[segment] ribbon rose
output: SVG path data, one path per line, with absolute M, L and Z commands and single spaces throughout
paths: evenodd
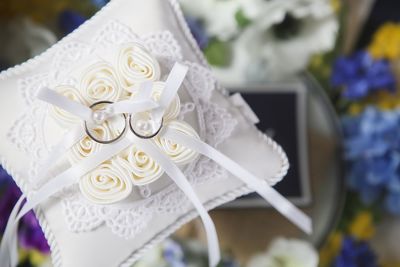
M 110 161 L 102 164 L 97 168 L 85 176 L 80 179 L 79 186 L 82 193 L 85 197 L 94 203 L 101 204 L 111 204 L 122 200 L 129 196 L 132 191 L 133 186 L 128 174 L 127 171 L 118 164 L 116 165 L 114 161 Z
M 160 66 L 156 58 L 146 51 L 144 47 L 138 44 L 130 43 L 131 44 L 124 45 L 120 51 L 118 58 L 118 65 L 117 69 L 122 79 L 122 84 L 125 89 L 129 91 L 129 88 L 142 82 L 149 81 L 158 81 L 161 75 Z

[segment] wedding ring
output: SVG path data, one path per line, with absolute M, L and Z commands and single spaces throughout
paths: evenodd
M 131 114 L 129 117 L 129 125 L 132 132 L 138 137 L 144 139 L 150 139 L 154 137 L 161 131 L 163 124 L 163 119 L 158 123 L 152 118 L 150 113 L 146 112 L 138 112 L 140 113 Z
M 93 120 L 95 124 L 100 125 L 107 121 L 110 115 L 111 117 L 113 113 L 112 109 L 108 108 L 107 107 L 108 106 L 114 102 L 108 101 L 100 101 L 95 103 L 90 106 L 91 109 L 95 109 L 97 106 L 106 104 L 108 105 L 104 108 L 96 110 L 93 111 Z M 123 117 L 124 123 L 124 127 L 120 134 L 117 137 L 110 140 L 102 140 L 99 138 L 95 137 L 91 131 L 88 126 L 88 122 L 84 120 L 85 131 L 88 136 L 94 141 L 101 144 L 110 144 L 117 141 L 118 140 L 123 136 L 126 131 L 127 127 L 126 116 L 125 114 L 121 114 Z

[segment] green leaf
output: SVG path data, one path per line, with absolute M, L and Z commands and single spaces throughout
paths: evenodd
M 239 9 L 235 14 L 235 18 L 237 23 L 239 27 L 243 29 L 244 28 L 251 24 L 252 21 L 248 18 L 247 18 L 242 9 Z
M 228 42 L 224 42 L 214 38 L 215 39 L 211 39 L 207 47 L 206 47 L 204 52 L 207 59 L 210 64 L 219 67 L 225 67 L 229 65 L 231 61 L 231 57 L 232 53 L 230 45 Z

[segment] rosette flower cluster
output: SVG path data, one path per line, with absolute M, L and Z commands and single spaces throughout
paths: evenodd
M 118 56 L 114 61 L 116 66 L 105 61 L 98 61 L 86 68 L 80 77 L 79 88 L 68 85 L 62 85 L 55 88 L 56 91 L 72 100 L 88 106 L 101 101 L 115 102 L 135 98 L 142 89 L 141 84 L 149 81 L 153 82 L 150 94 L 151 99 L 158 102 L 166 84 L 161 79 L 162 73 L 158 60 L 139 43 L 130 43 L 121 46 Z M 144 185 L 153 182 L 162 176 L 164 171 L 156 162 L 137 146 L 133 144 L 127 149 L 102 164 L 80 179 L 79 187 L 83 195 L 93 203 L 102 204 L 111 204 L 127 198 L 131 193 L 134 186 Z M 198 156 L 195 152 L 160 136 L 152 137 L 155 144 L 176 164 L 181 166 L 190 163 Z M 170 105 L 165 111 L 163 119 L 164 124 L 192 137 L 199 138 L 195 130 L 187 123 L 177 119 L 180 112 L 180 99 L 177 94 Z M 92 140 L 88 135 L 73 146 L 69 153 L 68 157 L 71 164 L 75 164 L 99 151 L 104 145 Z M 57 107 L 51 107 L 51 114 L 61 126 L 68 128 L 81 122 L 79 118 Z M 110 140 L 119 135 L 120 131 L 113 126 L 108 120 L 92 129 L 99 138 Z
M 400 151 L 400 110 L 383 111 L 372 106 L 367 108 L 357 116 L 346 116 L 342 118 L 342 123 L 345 140 L 344 144 L 345 152 L 345 156 L 349 167 L 348 174 L 348 183 L 351 189 L 359 193 L 360 197 L 364 204 L 369 205 L 379 203 L 383 199 L 385 208 L 391 213 L 395 215 L 400 215 Z

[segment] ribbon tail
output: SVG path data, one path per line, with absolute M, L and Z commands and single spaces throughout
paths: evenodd
M 69 131 L 62 137 L 60 142 L 52 149 L 47 157 L 43 162 L 42 166 L 37 177 L 37 185 L 38 187 L 42 186 L 50 168 L 67 152 L 70 148 L 86 136 L 84 132 L 81 125 L 75 127 Z
M 61 95 L 55 91 L 48 88 L 41 88 L 38 93 L 37 98 L 41 100 L 49 103 L 67 111 L 76 116 L 84 120 L 89 121 L 91 120 L 92 116 L 92 110 L 88 107 L 82 104 L 72 100 L 62 95 Z
M 14 207 L 11 213 L 4 232 L 0 247 L 0 257 L 2 266 L 9 267 L 16 267 L 18 264 L 18 259 L 17 236 L 17 232 L 18 228 L 15 224 L 16 219 L 17 215 L 23 204 L 25 199 L 25 195 L 22 195 L 17 202 Z
M 217 233 L 213 222 L 207 211 L 198 197 L 190 184 L 187 180 L 185 176 L 179 168 L 165 155 L 151 142 L 153 141 L 132 137 L 135 138 L 134 142 L 147 154 L 155 160 L 163 169 L 167 174 L 174 182 L 186 195 L 192 203 L 197 210 L 203 222 L 205 230 L 207 235 L 209 255 L 209 263 L 211 267 L 216 267 L 220 260 L 220 252 Z
M 58 175 L 43 186 L 33 196 L 29 198 L 28 202 L 22 207 L 22 202 L 24 198 L 21 198 L 15 206 L 8 222 L 4 236 L 0 246 L 0 259 L 5 261 L 7 267 L 18 261 L 18 256 L 16 248 L 17 246 L 17 234 L 18 224 L 21 218 L 32 209 L 39 205 L 64 188 L 68 187 L 76 182 L 81 177 L 106 160 L 120 152 L 131 144 L 130 140 L 124 139 L 111 146 L 106 147 L 89 157 L 85 159 L 80 163 L 72 167 Z M 17 265 L 12 265 L 10 267 L 14 267 Z
M 193 138 L 168 127 L 163 133 L 163 137 L 171 140 L 195 151 L 213 160 L 232 174 L 244 182 L 248 186 L 254 190 L 283 215 L 305 232 L 305 233 L 310 234 L 312 233 L 312 223 L 310 218 L 274 189 L 264 180 L 257 177 L 243 168 L 238 164 L 214 148 L 200 140 Z
M 185 65 L 179 63 L 175 63 L 171 71 L 166 80 L 164 89 L 161 94 L 159 101 L 159 108 L 155 109 L 153 113 L 154 119 L 156 122 L 160 122 L 163 116 L 165 111 L 168 107 L 174 98 L 183 82 L 188 72 L 189 68 Z

